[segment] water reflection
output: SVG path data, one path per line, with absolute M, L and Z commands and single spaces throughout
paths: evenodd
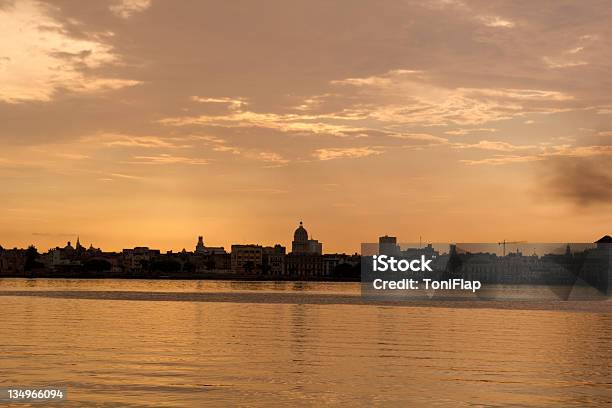
M 89 406 L 103 403 L 112 406 L 202 406 L 241 405 L 254 406 L 319 404 L 416 406 L 507 405 L 532 406 L 610 406 L 612 356 L 612 316 L 606 311 L 505 310 L 484 308 L 402 307 L 361 304 L 326 304 L 249 302 L 251 294 L 240 285 L 239 294 L 243 302 L 228 302 L 152 301 L 12 296 L 0 296 L 0 348 L 1 386 L 63 384 L 69 388 L 68 406 Z M 255 290 L 273 298 L 281 291 L 295 294 L 330 290 L 310 283 L 295 290 L 285 282 L 280 289 L 275 283 Z M 209 290 L 209 282 L 163 282 L 165 292 Z M 60 283 L 79 290 L 100 290 L 99 282 Z M 138 282 L 131 288 L 124 280 L 122 290 L 142 290 L 159 282 Z M 13 285 L 14 289 L 49 287 L 49 283 L 28 284 Z M 334 288 L 343 294 L 348 289 Z

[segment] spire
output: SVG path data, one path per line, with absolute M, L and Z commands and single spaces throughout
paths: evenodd
M 85 248 L 81 245 L 80 241 L 80 237 L 78 236 L 77 235 L 77 240 L 76 244 L 75 249 L 80 250 L 84 250 Z

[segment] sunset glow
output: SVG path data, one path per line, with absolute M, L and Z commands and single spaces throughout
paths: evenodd
M 503 1 L 313 2 L 265 2 L 149 1 L 60 1 L 0 0 L 0 245 L 6 248 L 34 245 L 43 250 L 77 238 L 108 250 L 144 245 L 165 250 L 194 247 L 198 235 L 204 235 L 208 244 L 229 247 L 233 243 L 288 244 L 300 219 L 329 252 L 357 252 L 361 242 L 372 242 L 385 233 L 404 241 L 465 242 L 497 242 L 504 239 L 552 242 L 591 242 L 610 231 L 612 190 L 612 101 L 611 8 L 606 3 L 525 2 L 520 8 Z

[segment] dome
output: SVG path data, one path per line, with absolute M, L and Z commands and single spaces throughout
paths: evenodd
M 294 241 L 299 242 L 304 242 L 308 241 L 308 234 L 306 230 L 303 226 L 303 222 L 300 222 L 300 226 L 295 230 L 294 237 Z

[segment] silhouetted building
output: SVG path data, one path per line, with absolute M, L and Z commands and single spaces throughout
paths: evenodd
M 285 264 L 286 248 L 277 243 L 274 247 L 263 247 L 263 264 L 264 274 L 275 277 L 283 277 L 286 273 Z
M 387 255 L 392 256 L 397 255 L 399 251 L 399 247 L 397 244 L 397 238 L 393 236 L 386 235 L 379 237 L 379 249 L 378 253 L 382 255 Z
M 423 255 L 428 259 L 432 259 L 438 256 L 439 252 L 434 249 L 432 244 L 428 244 L 427 246 L 420 248 L 407 248 L 399 253 L 402 257 L 410 259 L 414 259 L 419 257 Z
M 360 265 L 361 259 L 359 255 L 335 254 L 324 254 L 323 257 L 323 277 L 333 277 L 337 275 L 337 269 L 344 266 L 344 270 L 350 267 L 355 267 Z
M 25 267 L 26 256 L 25 255 L 25 250 L 16 248 L 7 250 L 4 249 L 0 250 L 0 276 L 23 276 Z
M 263 262 L 263 246 L 251 244 L 243 245 L 236 244 L 231 246 L 231 269 L 234 274 L 256 275 L 261 273 Z
M 294 233 L 294 238 L 292 242 L 292 254 L 322 254 L 322 244 L 317 240 L 313 239 L 309 239 L 308 233 L 304 227 L 301 220 L 299 226 Z
M 319 278 L 324 276 L 325 270 L 324 266 L 323 255 L 314 253 L 291 253 L 286 256 L 286 263 L 287 275 L 292 278 L 298 279 Z
M 595 242 L 596 248 L 588 251 L 582 267 L 581 276 L 586 282 L 607 294 L 612 294 L 612 237 L 607 235 Z
M 203 236 L 199 236 L 198 241 L 195 248 L 195 254 L 205 255 L 218 254 L 225 254 L 226 252 L 224 248 L 225 247 L 209 247 L 205 246 Z
M 160 256 L 160 250 L 152 249 L 147 248 L 149 247 L 136 247 L 132 249 L 123 249 L 122 253 L 124 266 L 130 270 L 138 272 L 144 269 L 146 270 L 151 261 Z
M 203 240 L 203 236 L 199 236 L 198 239 L 195 250 L 196 253 L 203 253 L 205 252 L 205 248 Z

